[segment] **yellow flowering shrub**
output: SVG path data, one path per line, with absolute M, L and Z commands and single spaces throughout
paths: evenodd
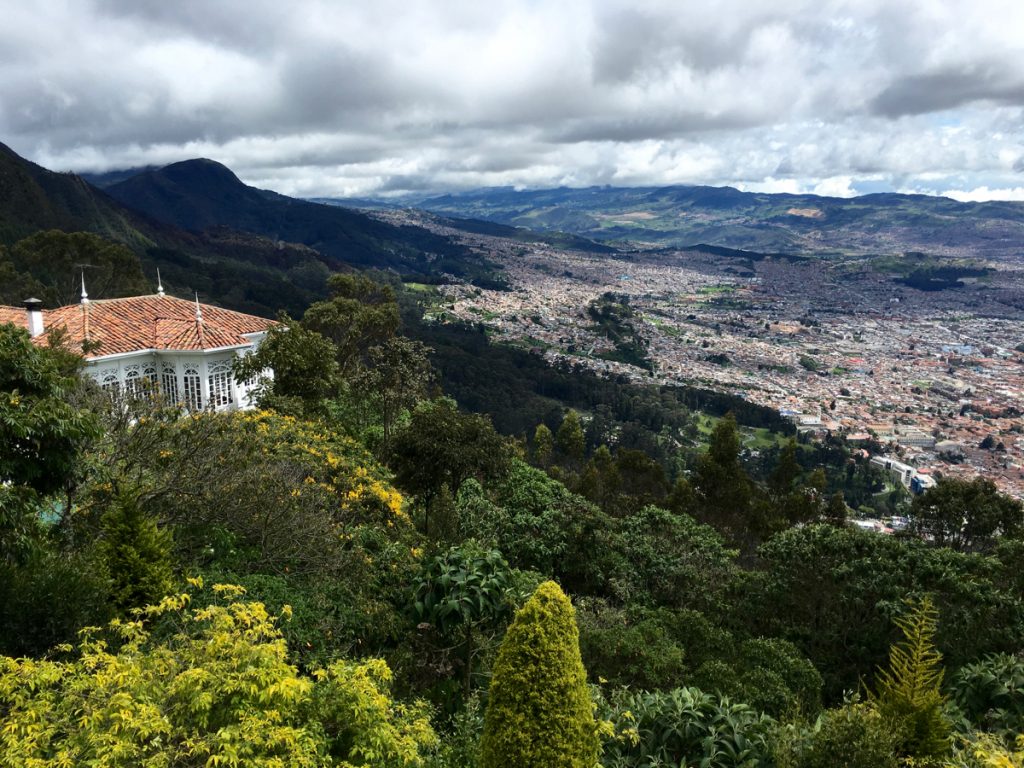
M 261 603 L 242 601 L 242 588 L 216 584 L 217 601 L 201 609 L 191 609 L 189 593 L 166 598 L 160 604 L 136 612 L 134 621 L 114 621 L 105 629 L 83 629 L 78 649 L 64 648 L 71 661 L 0 658 L 0 765 L 4 768 L 52 768 L 88 765 L 96 768 L 195 766 L 299 768 L 321 766 L 400 768 L 422 765 L 421 755 L 437 743 L 423 704 L 400 705 L 389 696 L 391 673 L 384 661 L 352 662 L 341 660 L 304 677 L 287 660 L 287 650 L 276 621 Z M 176 632 L 157 638 L 148 628 L 155 620 L 177 627 Z
M 267 457 L 300 461 L 309 471 L 306 480 L 307 484 L 318 486 L 337 496 L 344 512 L 363 519 L 384 521 L 391 518 L 406 518 L 405 502 L 402 496 L 391 484 L 389 475 L 363 446 L 347 436 L 330 432 L 321 424 L 267 411 L 236 413 L 230 416 L 240 427 L 238 439 L 258 441 L 261 450 Z

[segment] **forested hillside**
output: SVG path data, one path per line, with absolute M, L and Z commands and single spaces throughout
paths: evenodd
M 259 411 L 185 414 L 150 393 L 114 401 L 78 375 L 76 350 L 35 346 L 14 326 L 0 326 L 0 757 L 9 765 L 341 765 L 494 768 L 500 765 L 663 766 L 1008 765 L 1024 723 L 1024 658 L 1024 509 L 985 482 L 942 481 L 910 505 L 911 535 L 884 536 L 847 526 L 844 497 L 865 468 L 835 445 L 812 449 L 780 434 L 775 449 L 754 456 L 726 402 L 703 440 L 684 393 L 634 391 L 561 371 L 532 375 L 524 360 L 506 359 L 509 392 L 526 392 L 528 440 L 504 438 L 490 420 L 437 393 L 437 369 L 450 366 L 456 340 L 432 352 L 410 306 L 404 324 L 395 290 L 357 273 L 331 276 L 328 297 L 275 329 L 236 372 L 259 385 Z M 479 367 L 502 360 L 478 345 Z M 972 536 L 953 536 L 966 513 Z
M 204 298 L 234 309 L 273 317 L 281 309 L 299 316 L 309 304 L 326 296 L 326 278 L 331 272 L 359 267 L 383 268 L 436 280 L 449 273 L 471 279 L 494 281 L 490 264 L 443 237 L 414 226 L 397 227 L 356 212 L 309 203 L 246 187 L 228 169 L 210 161 L 191 161 L 141 175 L 101 191 L 74 174 L 55 173 L 30 162 L 0 144 L 0 275 L 33 273 L 36 257 L 10 256 L 25 239 L 46 231 L 88 233 L 128 248 L 155 289 L 157 267 L 169 292 L 187 297 L 197 291 Z M 5 296 L 14 286 L 14 277 L 0 283 Z M 76 266 L 61 277 L 68 283 L 75 279 Z M 41 247 L 33 242 L 20 250 L 37 252 Z M 72 263 L 91 265 L 88 253 Z M 18 302 L 28 295 L 5 299 Z

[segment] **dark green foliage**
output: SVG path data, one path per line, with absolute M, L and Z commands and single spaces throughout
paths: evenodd
M 584 599 L 578 602 L 577 611 L 581 651 L 584 662 L 591 675 L 612 685 L 651 689 L 674 687 L 682 684 L 689 666 L 686 662 L 687 652 L 671 635 L 662 616 L 635 610 L 620 610 L 599 599 Z
M 386 452 L 390 446 L 396 422 L 400 413 L 426 398 L 432 379 L 432 372 L 428 358 L 429 349 L 419 342 L 400 336 L 394 336 L 369 349 L 367 355 L 367 363 L 356 375 L 353 380 L 354 393 L 379 413 L 379 425 L 382 432 L 381 450 Z
M 1016 734 L 1024 733 L 1024 659 L 1021 655 L 991 654 L 975 662 L 963 666 L 952 675 L 949 682 L 949 689 L 958 714 L 965 719 L 971 728 L 996 734 L 1009 743 Z
M 433 347 L 432 361 L 439 374 L 442 388 L 465 408 L 490 415 L 501 433 L 529 436 L 540 422 L 556 430 L 567 407 L 594 414 L 591 425 L 595 420 L 618 432 L 617 447 L 640 448 L 664 465 L 672 464 L 671 452 L 655 438 L 663 434 L 683 439 L 682 430 L 691 423 L 693 409 L 720 416 L 731 410 L 743 425 L 770 428 L 784 434 L 794 434 L 795 426 L 776 412 L 732 394 L 685 386 L 644 386 L 628 382 L 624 377 L 603 378 L 581 366 L 549 365 L 543 358 L 519 347 L 491 344 L 480 325 L 423 323 L 419 307 L 403 313 L 406 334 Z M 608 441 L 608 436 L 594 436 L 591 448 Z
M 336 349 L 330 341 L 318 333 L 307 328 L 283 314 L 278 317 L 279 325 L 271 327 L 255 352 L 239 358 L 235 364 L 235 374 L 241 382 L 258 382 L 255 397 L 259 407 L 270 407 L 287 412 L 294 409 L 288 407 L 288 401 L 297 401 L 299 411 L 313 415 L 321 406 L 323 400 L 336 393 L 339 386 L 339 368 L 336 358 Z M 271 379 L 265 375 L 270 371 L 274 372 Z
M 760 519 L 754 496 L 755 488 L 740 461 L 740 438 L 735 419 L 730 413 L 715 425 L 707 451 L 699 457 L 693 479 L 697 519 L 716 527 L 730 542 L 748 547 L 766 533 Z
M 536 426 L 532 442 L 532 459 L 535 464 L 542 467 L 546 467 L 550 461 L 554 448 L 554 437 L 551 430 L 543 423 Z
M 814 717 L 821 708 L 822 678 L 813 665 L 789 642 L 777 639 L 757 638 L 719 649 L 720 659 L 706 662 L 697 669 L 691 679 L 693 684 L 705 690 L 712 690 L 748 704 L 757 710 L 779 718 Z
M 647 342 L 636 330 L 633 320 L 635 313 L 630 305 L 628 296 L 622 296 L 606 292 L 598 299 L 591 302 L 587 309 L 588 316 L 596 322 L 598 328 L 614 345 L 613 351 L 601 353 L 598 357 L 635 366 L 652 371 L 652 365 L 647 355 Z
M 751 634 L 789 639 L 813 662 L 824 678 L 826 701 L 837 701 L 845 690 L 857 690 L 861 677 L 883 664 L 894 636 L 891 621 L 908 595 L 932 594 L 943 617 L 937 644 L 949 664 L 955 667 L 988 652 L 1018 649 L 1024 641 L 1024 613 L 1018 596 L 999 585 L 1005 574 L 995 559 L 932 548 L 924 543 L 827 525 L 812 525 L 779 533 L 760 548 L 761 567 L 749 577 L 732 614 Z
M 513 459 L 504 477 L 493 485 L 493 500 L 486 495 L 481 487 L 470 483 L 459 493 L 458 507 L 461 535 L 475 538 L 501 550 L 516 568 L 535 570 L 547 576 L 556 576 L 577 593 L 592 593 L 603 588 L 610 574 L 614 573 L 617 557 L 613 547 L 611 522 L 600 510 L 583 498 L 570 492 L 564 485 L 517 459 Z
M 774 725 L 773 720 L 745 705 L 692 688 L 678 688 L 661 692 L 633 692 L 623 689 L 612 696 L 601 716 L 610 720 L 615 728 L 616 738 L 606 742 L 601 762 L 606 768 L 647 768 L 651 766 L 682 768 L 697 765 L 713 768 L 769 768 L 771 761 L 769 738 Z
M 585 438 L 579 415 L 575 410 L 569 409 L 556 433 L 555 444 L 559 452 L 569 459 L 578 461 L 582 459 L 585 451 Z
M 100 434 L 100 422 L 96 415 L 83 407 L 88 387 L 75 375 L 81 359 L 61 348 L 56 337 L 51 337 L 54 347 L 39 347 L 31 342 L 28 332 L 9 324 L 0 324 L 0 561 L 22 558 L 36 530 L 38 515 L 48 506 L 54 513 L 63 509 L 46 503 L 43 497 L 62 491 L 69 494 L 81 478 L 81 459 L 83 451 Z
M 896 755 L 894 737 L 891 727 L 875 708 L 864 704 L 853 703 L 826 712 L 809 734 L 785 744 L 778 736 L 775 751 L 777 763 L 781 768 L 895 768 L 900 764 Z
M 341 372 L 346 375 L 353 373 L 364 361 L 368 349 L 387 340 L 395 334 L 399 325 L 398 305 L 391 287 L 377 283 L 364 274 L 334 274 L 328 282 L 331 295 L 329 299 L 312 305 L 303 318 L 304 327 L 330 340 L 336 348 L 336 356 Z
M 1024 504 L 1019 500 L 1000 493 L 992 481 L 979 477 L 969 481 L 953 478 L 941 478 L 934 487 L 915 497 L 910 508 L 910 526 L 912 531 L 925 537 L 937 546 L 944 546 L 961 551 L 991 550 L 997 535 L 1017 538 L 1024 530 Z
M 727 549 L 721 537 L 711 527 L 698 523 L 687 515 L 677 515 L 657 507 L 649 506 L 621 521 L 615 544 L 621 553 L 622 568 L 616 580 L 616 591 L 623 602 L 677 607 L 717 608 L 717 601 L 736 576 L 735 552 Z
M 510 585 L 510 574 L 508 565 L 498 550 L 485 551 L 470 541 L 430 560 L 425 566 L 416 586 L 413 605 L 414 615 L 418 621 L 430 623 L 441 635 L 450 636 L 480 622 L 500 619 L 509 609 L 506 593 Z
M 502 643 L 494 668 L 480 749 L 480 768 L 504 768 L 510 765 L 520 768 L 593 768 L 598 759 L 599 743 L 585 672 L 580 657 L 577 629 L 571 602 L 554 582 L 544 582 L 516 615 Z
M 409 423 L 401 431 L 394 442 L 390 461 L 400 487 L 420 495 L 428 504 L 445 486 L 454 494 L 467 478 L 476 477 L 480 479 L 501 477 L 507 469 L 511 452 L 504 438 L 496 433 L 488 418 L 460 411 L 455 403 L 448 399 L 421 402 L 413 411 Z
M 38 347 L 31 342 L 27 332 L 12 325 L 0 324 L 0 480 L 28 487 L 44 495 L 64 487 L 75 472 L 81 450 L 99 431 L 99 421 L 93 413 L 72 404 L 84 386 L 76 375 L 79 359 L 60 348 Z
M 130 491 L 122 491 L 110 504 L 101 521 L 101 537 L 97 544 L 97 554 L 109 581 L 112 604 L 123 614 L 131 609 L 156 604 L 172 590 L 173 576 L 171 555 L 172 543 L 169 532 L 159 528 L 153 520 L 144 513 L 137 498 Z
M 486 551 L 470 541 L 430 560 L 417 581 L 413 598 L 413 614 L 422 629 L 433 628 L 441 638 L 458 640 L 463 646 L 462 656 L 464 693 L 467 697 L 470 693 L 474 646 L 473 635 L 475 629 L 497 624 L 506 616 L 511 607 L 507 593 L 511 585 L 511 574 L 507 563 L 497 550 Z
M 88 553 L 63 554 L 52 546 L 35 548 L 25 561 L 16 566 L 0 562 L 0 654 L 16 657 L 27 656 L 40 657 L 58 644 L 74 642 L 81 627 L 102 624 L 111 617 L 108 586 L 102 570 Z
M 944 711 L 946 699 L 941 690 L 944 674 L 941 655 L 934 644 L 939 615 L 929 598 L 925 597 L 921 601 L 909 605 L 909 612 L 895 620 L 904 638 L 891 647 L 888 666 L 877 673 L 871 702 L 895 731 L 897 753 L 925 764 L 935 764 L 950 753 L 952 726 Z
M 155 293 L 155 285 L 144 277 L 138 256 L 123 244 L 114 242 L 93 234 L 82 232 L 67 233 L 57 230 L 50 230 L 33 235 L 20 241 L 12 247 L 10 254 L 11 264 L 19 273 L 31 276 L 43 289 L 43 295 L 37 296 L 50 308 L 76 303 L 80 297 L 83 272 L 89 298 L 100 299 Z M 5 299 L 15 303 L 30 297 L 22 295 Z

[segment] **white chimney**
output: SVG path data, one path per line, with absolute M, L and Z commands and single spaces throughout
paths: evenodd
M 40 336 L 44 331 L 44 324 L 42 306 L 42 301 L 36 298 L 31 298 L 24 301 L 23 304 L 27 311 L 28 321 L 28 329 L 31 337 L 35 337 Z

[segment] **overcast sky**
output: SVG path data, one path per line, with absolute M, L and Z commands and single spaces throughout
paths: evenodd
M 398 0 L 0 0 L 0 142 L 52 170 L 96 171 L 208 156 L 229 166 L 246 182 L 296 196 L 362 195 L 493 186 L 728 184 L 749 190 L 814 192 L 839 195 L 885 190 L 941 193 L 964 199 L 1024 199 L 1024 0 L 867 0 L 852 2 L 760 0 L 629 0 Z

